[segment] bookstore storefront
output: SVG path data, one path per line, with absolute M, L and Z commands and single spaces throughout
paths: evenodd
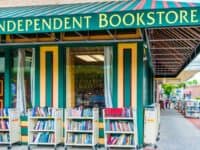
M 156 2 L 158 6 L 153 11 L 150 2 L 144 3 L 144 1 L 126 1 L 122 2 L 107 2 L 50 6 L 20 7 L 18 8 L 0 9 L 0 32 L 1 36 L 0 53 L 0 103 L 1 107 L 15 107 L 23 113 L 26 113 L 27 108 L 38 106 L 42 107 L 67 108 L 78 106 L 85 107 L 98 107 L 102 118 L 102 109 L 106 107 L 122 107 L 135 108 L 137 113 L 137 123 L 138 139 L 139 145 L 143 145 L 143 135 L 144 117 L 143 109 L 145 105 L 153 103 L 153 70 L 151 62 L 151 55 L 147 45 L 147 39 L 145 36 L 144 28 L 179 26 L 196 26 L 200 24 L 200 16 L 199 7 L 195 5 L 187 5 L 184 3 L 183 8 L 180 3 L 178 7 L 170 1 L 168 8 L 160 4 L 163 2 Z M 27 128 L 28 124 L 26 115 L 21 115 L 21 122 L 22 142 L 26 143 L 28 141 Z M 104 144 L 102 119 L 99 119 L 99 137 L 98 144 Z

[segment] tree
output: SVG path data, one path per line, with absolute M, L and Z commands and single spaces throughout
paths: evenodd
M 172 92 L 176 87 L 175 85 L 171 84 L 163 84 L 162 87 L 164 91 L 164 93 L 169 99 L 169 97 Z

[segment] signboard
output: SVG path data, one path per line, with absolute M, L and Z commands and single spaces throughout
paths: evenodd
M 172 9 L 148 10 L 132 11 L 116 12 L 92 14 L 85 14 L 66 16 L 47 16 L 43 17 L 21 18 L 5 18 L 0 19 L 0 34 L 10 34 L 25 33 L 58 32 L 75 31 L 98 30 L 118 29 L 127 28 L 141 28 L 164 27 L 187 26 L 195 26 L 200 25 L 200 8 L 182 8 L 180 9 Z

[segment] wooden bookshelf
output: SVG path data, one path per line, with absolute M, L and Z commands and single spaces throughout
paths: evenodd
M 6 136 L 7 140 L 5 140 L 5 137 L 3 141 L 1 138 L 0 142 L 0 145 L 8 145 L 8 149 L 11 149 L 13 144 L 21 142 L 21 136 L 20 119 L 20 113 L 15 109 L 1 109 L 0 124 L 1 124 L 0 135 L 3 136 L 3 135 Z M 2 111 L 7 112 L 7 113 L 2 114 Z M 2 125 L 3 124 L 5 125 Z
M 63 141 L 63 109 L 53 108 L 48 108 L 52 110 L 52 113 L 49 115 L 33 115 L 33 109 L 30 109 L 28 113 L 28 149 L 30 150 L 31 148 L 31 146 L 43 145 L 44 146 L 54 146 L 54 149 L 56 149 L 58 144 L 61 144 Z M 41 142 L 41 136 L 43 136 L 44 138 L 45 134 L 48 139 L 48 140 L 43 141 L 43 139 Z M 38 108 L 42 110 L 44 108 Z
M 98 142 L 99 132 L 98 125 L 99 117 L 99 113 L 97 108 L 90 108 L 91 110 L 91 114 L 89 115 L 88 116 L 86 112 L 86 115 L 73 115 L 72 110 L 74 110 L 74 108 L 69 108 L 65 110 L 65 149 L 67 149 L 70 147 L 90 147 L 94 150 L 96 150 L 96 147 Z M 72 142 L 73 141 L 69 139 L 73 136 L 76 137 L 78 139 L 82 138 L 81 143 L 80 140 Z M 91 137 L 91 142 L 85 142 L 88 135 L 89 136 Z M 84 111 L 85 109 L 81 110 L 79 111 Z
M 110 115 L 104 111 L 107 111 L 104 108 L 103 113 L 104 131 L 105 149 L 119 148 L 122 149 L 128 148 L 129 149 L 136 149 L 138 148 L 137 135 L 137 128 L 136 115 L 136 111 L 133 109 L 127 109 L 125 110 L 130 110 L 129 113 L 129 115 L 120 115 L 113 116 L 112 114 Z M 112 108 L 113 111 L 116 108 Z M 114 141 L 113 139 L 115 139 L 115 143 Z M 112 109 L 110 108 L 109 108 L 110 110 Z M 120 109 L 123 110 L 125 109 Z M 112 138 L 112 142 L 111 140 Z

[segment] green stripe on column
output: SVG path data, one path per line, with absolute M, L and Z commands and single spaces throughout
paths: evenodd
M 46 52 L 46 68 L 45 66 L 46 70 L 46 105 L 47 107 L 51 107 L 52 105 L 53 91 L 52 87 L 54 86 L 52 86 L 53 82 L 53 56 L 52 52 Z
M 66 52 L 63 46 L 59 46 L 59 57 L 58 55 L 59 59 L 59 84 L 58 89 L 59 87 L 58 103 L 58 107 L 61 108 L 65 108 L 66 106 L 66 93 L 65 95 L 66 91 L 65 93 L 66 89 L 66 59 L 64 59 L 66 56 Z
M 104 129 L 103 128 L 99 128 L 99 138 L 104 138 Z
M 4 103 L 4 107 L 11 107 L 11 62 L 12 60 L 11 53 L 10 49 L 5 49 L 5 84 L 4 97 L 5 101 Z
M 117 103 L 118 99 L 118 93 L 117 95 L 118 89 L 118 85 L 117 87 L 118 83 L 118 75 L 117 77 L 118 69 L 118 64 L 117 66 L 118 62 L 118 57 L 117 59 L 118 55 L 118 51 L 117 53 L 118 50 L 116 45 L 114 46 L 113 47 L 113 92 L 112 96 L 113 106 L 115 109 L 118 105 L 118 101 Z
M 21 127 L 21 135 L 26 136 L 24 135 L 28 135 L 28 127 Z
M 138 70 L 137 75 L 137 120 L 138 136 L 138 142 L 139 146 L 142 146 L 143 145 L 144 125 L 144 119 L 143 102 L 143 73 L 144 75 L 143 69 L 144 65 L 143 67 L 143 42 L 138 42 L 138 50 L 137 48 L 138 55 L 137 57 L 138 61 L 137 59 L 138 65 L 137 63 L 138 67 L 137 65 Z
M 131 51 L 130 49 L 126 49 L 125 51 L 124 49 L 124 56 L 123 54 L 124 60 L 123 58 L 124 62 L 123 62 L 124 64 L 124 107 L 130 107 L 131 105 Z
M 35 103 L 35 106 L 40 106 L 40 51 L 39 47 L 36 47 L 35 50 L 35 101 L 34 99 Z

